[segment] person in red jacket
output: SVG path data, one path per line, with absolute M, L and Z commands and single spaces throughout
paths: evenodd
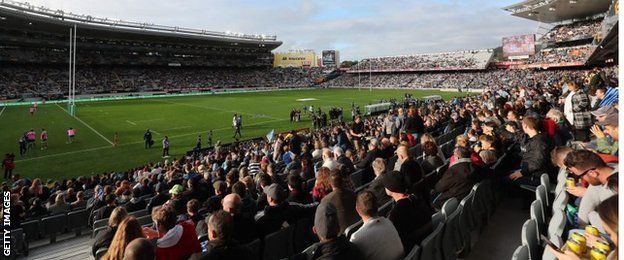
M 192 254 L 201 252 L 201 246 L 196 234 L 194 224 L 190 221 L 184 221 L 177 223 L 176 211 L 170 206 L 162 206 L 153 212 L 152 218 L 157 228 L 156 251 L 156 260 L 163 260 L 188 259 Z M 155 231 L 144 230 L 145 233 L 152 233 Z M 148 234 L 148 237 L 153 237 L 149 234 Z

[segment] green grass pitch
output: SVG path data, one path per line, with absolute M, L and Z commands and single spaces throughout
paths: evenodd
M 77 117 L 72 117 L 66 113 L 64 104 L 52 104 L 40 105 L 34 116 L 30 116 L 26 106 L 3 107 L 0 116 L 0 153 L 14 152 L 17 156 L 15 174 L 32 178 L 53 179 L 67 178 L 111 171 L 122 171 L 151 162 L 161 161 L 161 141 L 165 135 L 169 136 L 171 144 L 170 153 L 172 157 L 179 157 L 194 146 L 198 135 L 202 134 L 204 144 L 207 130 L 214 130 L 213 142 L 220 140 L 224 143 L 231 142 L 233 133 L 231 126 L 232 114 L 238 113 L 243 115 L 242 140 L 265 135 L 274 128 L 278 132 L 299 128 L 311 127 L 311 122 L 307 116 L 302 115 L 302 123 L 289 123 L 289 113 L 292 108 L 302 109 L 302 105 L 320 107 L 325 111 L 332 105 L 343 107 L 345 118 L 350 117 L 349 111 L 352 100 L 364 110 L 365 105 L 383 98 L 402 98 L 404 93 L 412 93 L 416 97 L 431 95 L 440 95 L 446 99 L 464 94 L 449 92 L 413 90 L 315 89 L 311 90 L 282 91 L 147 99 L 77 103 Z M 19 156 L 18 140 L 20 135 L 31 128 L 39 134 L 42 128 L 47 128 L 49 135 L 49 149 L 42 152 L 37 135 L 37 147 L 23 157 Z M 149 150 L 144 149 L 142 137 L 146 128 L 154 130 L 154 147 Z M 69 126 L 76 129 L 76 143 L 67 144 L 66 131 Z M 114 148 L 111 143 L 115 132 L 119 133 L 120 145 Z M 296 99 L 317 99 L 303 102 Z

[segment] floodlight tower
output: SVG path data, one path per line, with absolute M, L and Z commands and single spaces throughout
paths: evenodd
M 70 115 L 75 116 L 75 72 L 76 50 L 76 34 L 77 28 L 75 24 L 73 28 L 70 28 L 69 39 L 69 54 L 68 83 L 67 110 Z

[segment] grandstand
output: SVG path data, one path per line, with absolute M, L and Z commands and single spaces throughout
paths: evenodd
M 218 32 L 73 14 L 10 0 L 0 0 L 0 148 L 12 151 L 23 141 L 25 155 L 5 155 L 2 170 L 17 170 L 1 185 L 10 206 L 2 212 L 5 228 L 10 230 L 9 259 L 136 259 L 132 252 L 150 259 L 381 259 L 430 260 L 479 259 L 547 260 L 558 258 L 538 236 L 544 235 L 556 246 L 566 250 L 579 241 L 574 232 L 586 230 L 587 251 L 612 256 L 619 249 L 612 230 L 619 220 L 610 198 L 618 198 L 618 81 L 617 0 L 528 0 L 502 9 L 517 17 L 551 23 L 552 28 L 537 40 L 536 53 L 515 60 L 499 59 L 495 49 L 487 49 L 363 58 L 352 67 L 329 72 L 322 68 L 272 68 L 272 52 L 282 44 L 276 36 Z M 78 33 L 76 93 L 81 99 L 78 116 L 69 116 L 61 105 L 67 97 L 67 32 L 76 25 Z M 44 125 L 55 138 L 46 143 L 30 129 Z M 358 112 L 361 107 L 384 107 L 373 116 Z M 80 126 L 76 144 L 70 133 L 68 126 Z M 586 226 L 593 226 L 601 237 L 591 235 Z M 611 247 L 601 252 L 597 239 Z M 235 137 L 242 123 L 244 134 Z

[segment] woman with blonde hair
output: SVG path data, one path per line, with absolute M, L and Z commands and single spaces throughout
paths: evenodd
M 101 248 L 105 248 L 110 246 L 113 238 L 121 222 L 126 218 L 128 214 L 125 208 L 120 206 L 115 208 L 112 212 L 108 220 L 107 227 L 100 231 L 96 233 L 92 248 L 92 253 L 94 257 L 97 251 Z
M 141 226 L 135 217 L 131 216 L 124 219 L 118 227 L 114 237 L 111 244 L 106 253 L 101 259 L 108 260 L 122 260 L 123 258 L 126 246 L 133 240 L 137 238 L 143 238 L 145 237 L 141 228 Z
M 29 190 L 29 193 L 35 196 L 39 197 L 43 192 L 42 186 L 42 182 L 40 178 L 35 178 L 32 183 L 28 190 Z

